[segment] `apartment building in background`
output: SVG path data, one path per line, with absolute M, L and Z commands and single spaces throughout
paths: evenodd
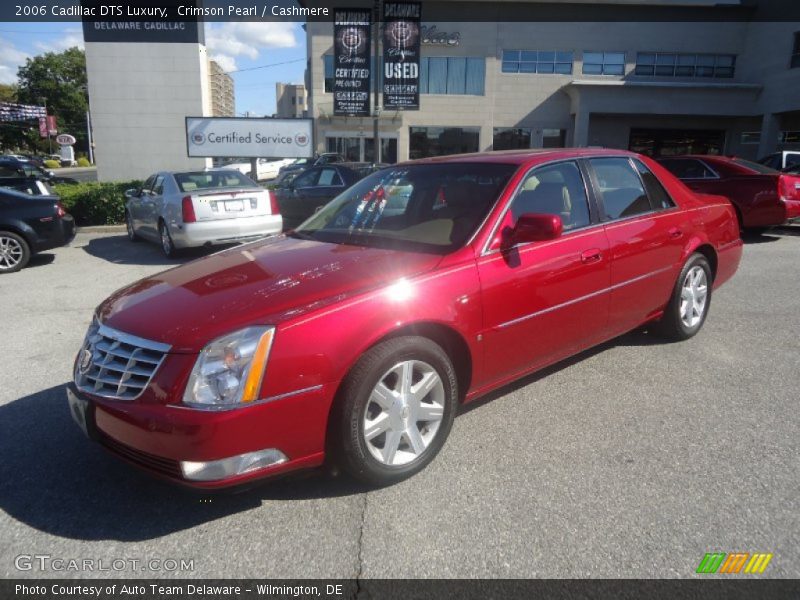
M 301 118 L 307 116 L 307 96 L 305 84 L 298 84 L 276 83 L 276 116 L 279 118 Z
M 212 116 L 217 117 L 230 117 L 235 116 L 235 95 L 233 78 L 221 68 L 219 64 L 213 60 L 209 60 L 209 85 L 211 93 L 211 108 Z

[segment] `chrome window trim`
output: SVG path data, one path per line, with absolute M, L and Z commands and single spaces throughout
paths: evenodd
M 664 267 L 627 280 L 567 301 L 505 322 L 491 328 L 497 330 L 503 329 L 531 319 L 592 298 L 602 294 L 610 292 L 620 288 L 671 270 L 674 267 Z
M 500 249 L 490 250 L 489 247 L 506 215 L 510 209 L 523 184 L 534 171 L 540 168 L 566 162 L 574 162 L 584 184 L 584 188 L 591 221 L 591 204 L 588 184 L 580 167 L 577 161 L 584 157 L 572 157 L 551 160 L 536 164 L 528 169 L 520 180 L 494 224 L 479 256 L 481 257 L 497 253 L 501 251 Z M 583 227 L 572 229 L 562 234 L 558 239 L 568 236 L 576 232 L 583 231 L 604 223 L 601 222 L 595 223 L 590 222 L 588 225 Z M 529 242 L 527 243 L 515 246 L 515 248 L 522 248 L 540 242 Z M 484 224 L 480 224 L 482 225 L 476 230 L 476 234 L 483 228 Z

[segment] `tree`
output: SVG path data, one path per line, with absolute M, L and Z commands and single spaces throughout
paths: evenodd
M 17 87 L 12 84 L 0 84 L 0 102 L 6 102 L 17 103 Z
M 58 131 L 72 134 L 77 140 L 76 149 L 87 150 L 86 117 L 88 102 L 85 54 L 81 49 L 74 47 L 59 53 L 50 52 L 27 59 L 25 65 L 19 67 L 17 97 L 19 103 L 40 105 L 46 104 L 49 114 L 57 116 Z M 35 146 L 42 150 L 47 149 L 47 141 L 39 139 L 38 124 L 25 132 L 25 140 L 29 146 Z

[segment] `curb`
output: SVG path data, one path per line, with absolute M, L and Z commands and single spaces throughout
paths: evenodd
M 117 233 L 126 232 L 126 225 L 101 225 L 99 226 L 86 226 L 76 227 L 76 233 Z

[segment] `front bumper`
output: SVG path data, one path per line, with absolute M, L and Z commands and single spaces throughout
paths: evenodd
M 239 486 L 299 469 L 315 467 L 323 463 L 327 417 L 334 386 L 318 386 L 287 395 L 264 400 L 251 406 L 224 411 L 193 410 L 177 405 L 156 404 L 137 400 L 111 400 L 90 396 L 71 383 L 67 386 L 67 397 L 73 418 L 89 438 L 99 443 L 116 456 L 154 476 L 197 489 L 215 489 Z M 186 478 L 180 463 L 217 461 L 273 447 L 287 457 L 283 462 L 238 475 L 211 481 L 197 481 Z
M 191 223 L 173 223 L 170 227 L 170 232 L 174 245 L 178 248 L 196 247 L 208 244 L 222 244 L 254 240 L 263 237 L 280 233 L 283 226 L 281 214 L 271 215 L 202 221 Z

